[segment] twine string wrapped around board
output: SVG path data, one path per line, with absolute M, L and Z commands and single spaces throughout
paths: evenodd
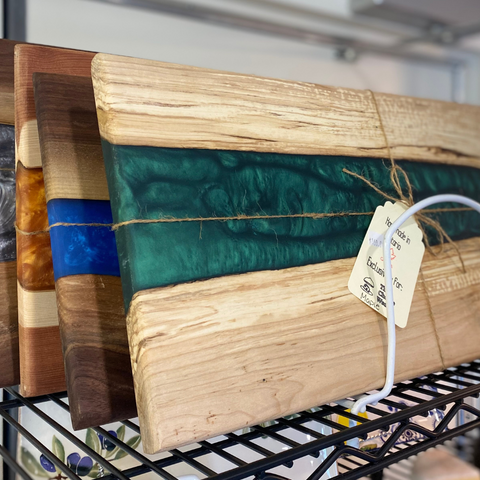
M 398 196 L 398 199 L 384 192 L 370 181 L 361 175 L 354 173 L 343 167 L 342 171 L 361 180 L 385 198 L 397 202 L 402 202 L 409 208 L 415 203 L 413 197 L 413 188 L 406 172 L 395 162 L 388 139 L 374 92 L 369 89 L 374 104 L 390 162 L 390 180 Z M 422 232 L 425 245 L 428 251 L 435 256 L 443 252 L 445 239 L 454 247 L 461 263 L 463 273 L 466 273 L 465 264 L 461 253 L 458 247 L 438 221 L 425 215 L 428 210 L 424 210 L 415 214 L 414 216 Z M 430 243 L 425 231 L 424 224 L 435 230 L 438 236 L 440 252 L 435 252 Z M 407 189 L 407 195 L 404 194 L 399 175 L 399 173 L 403 176 Z M 436 209 L 441 212 L 447 210 L 441 209 Z M 472 210 L 467 208 L 464 210 Z
M 183 218 L 166 216 L 156 219 L 135 219 L 117 223 L 81 223 L 57 222 L 42 230 L 29 232 L 21 229 L 15 224 L 16 231 L 21 234 L 27 236 L 32 236 L 50 233 L 53 228 L 60 227 L 105 227 L 115 231 L 124 226 L 138 224 L 172 223 L 195 222 L 209 222 L 214 221 L 223 222 L 239 220 L 286 219 L 305 218 L 315 219 L 356 216 L 373 216 L 375 212 L 370 210 L 369 212 L 337 212 L 315 213 L 288 214 L 280 215 L 251 215 L 239 214 L 234 216 L 220 217 L 216 216 L 210 217 L 187 217 Z M 468 207 L 451 207 L 445 208 L 426 209 L 425 212 L 429 214 L 451 212 L 473 211 Z M 359 175 L 344 169 L 346 173 L 359 177 L 372 186 L 373 189 L 381 191 L 376 186 L 363 177 Z M 384 194 L 385 198 L 395 201 L 400 200 L 385 193 Z
M 93 227 L 110 228 L 113 232 L 128 225 L 141 224 L 200 222 L 200 239 L 203 222 L 209 222 L 213 221 L 220 222 L 247 220 L 296 219 L 307 218 L 316 220 L 326 218 L 357 216 L 373 216 L 375 211 L 368 212 L 332 212 L 320 213 L 316 212 L 310 213 L 267 215 L 260 214 L 248 215 L 240 213 L 232 216 L 190 217 L 179 218 L 166 216 L 155 219 L 133 219 L 117 223 L 82 223 L 56 222 L 44 230 L 28 232 L 20 229 L 16 223 L 15 228 L 20 235 L 32 236 L 50 233 L 51 229 L 58 227 Z M 398 197 L 390 195 L 382 190 L 376 185 L 363 176 L 345 168 L 341 169 L 344 173 L 359 179 L 380 195 L 389 200 L 402 203 L 409 207 L 414 204 L 413 195 L 413 188 L 406 172 L 395 163 L 374 92 L 368 89 L 371 95 L 379 122 L 390 162 L 390 179 Z M 469 211 L 473 209 L 466 207 L 453 207 L 447 208 L 426 209 L 414 215 L 422 232 L 426 247 L 433 255 L 437 255 L 430 244 L 423 225 L 427 225 L 436 231 L 439 239 L 440 253 L 443 251 L 443 247 L 446 239 L 455 249 L 462 265 L 462 272 L 466 272 L 465 265 L 460 250 L 443 228 L 440 223 L 426 215 L 436 213 Z M 403 176 L 407 189 L 406 195 L 404 194 L 399 174 Z

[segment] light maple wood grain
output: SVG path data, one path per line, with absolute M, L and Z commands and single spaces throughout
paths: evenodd
M 97 54 L 92 64 L 92 75 L 95 91 L 100 130 L 103 138 L 114 144 L 190 148 L 219 149 L 304 154 L 338 155 L 383 158 L 387 153 L 372 95 L 369 91 L 327 87 L 309 83 L 286 81 L 104 54 Z M 375 94 L 394 158 L 480 167 L 480 107 L 383 94 Z
M 19 316 L 19 323 L 28 328 L 43 327 L 58 326 L 58 314 L 56 304 L 56 296 L 54 290 L 38 291 L 30 291 L 23 288 L 19 281 L 17 287 L 18 294 Z
M 138 292 L 131 303 L 127 321 L 136 394 L 144 448 L 147 454 L 168 449 L 278 417 L 380 387 L 385 382 L 386 340 L 386 320 L 350 294 L 347 285 L 355 259 L 346 259 L 276 271 L 254 272 Z M 477 358 L 480 351 L 480 311 L 478 304 L 480 289 L 480 268 L 480 237 L 458 242 L 469 273 L 468 290 L 461 295 L 477 298 L 460 313 L 462 306 L 457 303 L 461 283 L 444 281 L 440 294 L 433 294 L 427 299 L 423 282 L 417 284 L 407 328 L 397 330 L 396 382 Z M 441 279 L 461 278 L 458 262 L 451 254 L 438 258 L 426 253 L 423 264 L 426 287 L 433 290 Z M 450 337 L 457 320 L 475 329 L 456 334 L 456 348 L 445 354 L 444 342 Z M 435 327 L 439 333 L 444 359 L 437 343 Z M 434 313 L 434 322 L 430 314 L 429 300 Z
M 462 256 L 467 265 L 466 272 L 463 272 L 458 256 L 451 245 L 445 246 L 445 254 L 439 256 L 434 264 L 425 264 L 423 271 L 427 280 L 425 285 L 432 300 L 432 312 L 436 321 L 436 326 L 442 355 L 446 364 L 450 366 L 478 358 L 480 351 L 480 269 L 478 265 L 480 254 L 480 247 L 475 238 L 461 242 L 466 247 L 462 251 Z M 453 264 L 456 268 L 452 269 Z

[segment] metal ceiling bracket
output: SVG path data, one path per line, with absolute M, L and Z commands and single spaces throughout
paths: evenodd
M 3 25 L 4 38 L 20 41 L 26 41 L 26 0 L 3 0 L 3 11 L 4 15 L 3 20 L 4 24 Z

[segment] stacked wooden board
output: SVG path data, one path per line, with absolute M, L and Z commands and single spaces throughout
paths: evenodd
M 112 221 L 107 184 L 96 115 L 91 78 L 34 73 L 36 110 L 41 150 L 47 207 L 50 226 L 59 222 L 87 224 L 97 224 L 97 226 L 67 226 L 55 228 L 50 233 L 60 329 L 73 428 L 78 429 L 103 424 L 136 416 L 133 382 L 130 365 L 122 291 L 114 234 L 108 226 Z
M 373 210 L 386 200 L 367 184 L 343 171 L 345 167 L 379 185 L 388 195 L 396 195 L 383 159 L 388 152 L 380 123 L 382 122 L 394 154 L 410 178 L 417 200 L 442 191 L 457 192 L 480 200 L 480 149 L 478 144 L 480 108 L 366 92 L 297 83 L 99 54 L 93 61 L 92 71 L 120 262 L 135 387 L 144 448 L 151 454 L 382 386 L 385 375 L 386 324 L 384 318 L 349 294 L 347 282 Z M 463 274 L 456 251 L 450 248 L 441 261 L 429 253 L 424 258 L 424 281 L 418 283 L 407 329 L 398 332 L 396 380 L 403 380 L 477 357 L 480 338 L 479 275 L 480 222 L 474 212 L 438 212 L 438 217 L 466 260 L 467 274 Z M 337 214 L 317 219 L 301 217 L 306 212 Z M 451 328 L 455 320 L 464 325 L 468 335 Z M 448 120 L 462 117 L 460 124 Z
M 15 213 L 15 200 L 14 117 L 14 49 L 17 42 L 5 40 L 0 40 L 0 289 L 2 296 L 0 303 L 0 388 L 19 384 L 18 318 L 17 303 L 16 278 Z
M 34 72 L 60 73 L 74 75 L 89 76 L 93 53 L 29 45 L 19 45 L 15 52 L 15 92 L 17 199 L 17 262 L 21 379 L 20 386 L 22 394 L 29 396 L 45 394 L 65 390 L 65 376 L 58 321 L 53 268 L 45 193 L 37 126 L 32 76 Z
M 413 184 L 415 201 L 440 192 L 460 193 L 480 200 L 480 109 L 476 107 L 248 76 L 149 61 L 22 44 L 16 48 L 15 62 L 18 280 L 21 391 L 28 396 L 68 389 L 74 429 L 124 419 L 139 413 L 145 451 L 151 453 L 176 447 L 382 386 L 385 374 L 386 323 L 384 319 L 348 293 L 348 279 L 374 209 L 386 200 L 361 180 L 343 172 L 345 168 L 368 179 L 389 195 L 396 195 L 384 159 L 388 152 L 383 127 L 393 153 Z M 463 272 L 457 251 L 448 244 L 440 257 L 426 253 L 407 328 L 398 332 L 396 380 L 404 380 L 479 357 L 480 222 L 474 212 L 450 210 L 435 214 L 461 253 L 467 271 Z M 9 302 L 7 341 L 15 344 L 15 312 Z M 304 217 L 305 212 L 320 214 L 320 218 Z M 2 222 L 9 217 L 0 210 Z

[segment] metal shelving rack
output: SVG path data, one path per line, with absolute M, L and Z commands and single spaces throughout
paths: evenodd
M 341 403 L 333 403 L 278 420 L 165 453 L 161 459 L 154 460 L 138 452 L 100 427 L 93 429 L 136 460 L 136 466 L 121 471 L 64 428 L 40 409 L 39 404 L 51 401 L 67 411 L 66 394 L 58 394 L 26 399 L 12 389 L 6 389 L 7 397 L 0 405 L 0 414 L 6 426 L 4 446 L 0 446 L 0 457 L 4 457 L 4 480 L 17 477 L 27 480 L 32 479 L 17 460 L 15 440 L 21 434 L 59 469 L 64 478 L 79 480 L 78 476 L 63 463 L 23 425 L 16 420 L 19 409 L 25 408 L 37 415 L 57 431 L 59 436 L 68 440 L 103 467 L 102 478 L 125 480 L 141 476 L 148 472 L 154 472 L 160 480 L 178 480 L 168 469 L 183 462 L 200 478 L 219 480 L 264 479 L 281 479 L 300 480 L 287 475 L 298 459 L 308 456 L 318 458 L 321 452 L 328 449 L 328 457 L 313 469 L 306 480 L 319 480 L 332 464 L 336 461 L 339 474 L 336 478 L 344 480 L 355 480 L 379 472 L 393 464 L 465 433 L 480 426 L 480 411 L 475 400 L 480 393 L 480 360 L 397 384 L 390 395 L 376 406 L 368 408 L 368 418 L 350 414 Z M 214 471 L 201 460 L 213 454 L 230 463 L 231 467 L 221 471 Z M 233 446 L 256 452 L 258 459 L 249 463 L 230 451 Z M 262 438 L 268 438 L 282 445 L 281 453 L 275 453 L 257 442 Z M 299 443 L 291 439 L 291 431 L 309 435 L 310 441 Z M 139 427 L 130 421 L 124 421 L 125 427 L 139 434 Z M 327 435 L 318 432 L 328 426 L 332 433 Z M 435 417 L 438 422 L 426 422 L 421 420 Z M 353 420 L 348 428 L 346 418 Z
M 306 480 L 319 480 L 335 461 L 339 471 L 338 479 L 352 480 L 371 475 L 414 455 L 480 427 L 480 411 L 475 400 L 480 393 L 480 360 L 397 384 L 390 395 L 376 406 L 368 408 L 368 419 L 350 414 L 340 403 L 333 403 L 242 431 L 231 433 L 218 438 L 168 452 L 159 460 L 145 456 L 110 434 L 105 428 L 97 427 L 95 431 L 123 450 L 135 461 L 136 465 L 122 471 L 94 451 L 39 408 L 44 402 L 53 402 L 67 411 L 66 393 L 25 399 L 13 389 L 5 389 L 5 398 L 0 404 L 1 427 L 3 431 L 3 442 L 0 446 L 0 458 L 4 461 L 3 480 L 32 479 L 17 458 L 17 440 L 19 435 L 27 439 L 42 454 L 58 467 L 64 478 L 80 480 L 79 476 L 53 455 L 49 445 L 45 445 L 29 431 L 29 426 L 18 423 L 20 409 L 28 409 L 56 430 L 59 436 L 68 440 L 103 467 L 103 478 L 108 480 L 138 478 L 149 472 L 164 480 L 177 480 L 168 467 L 184 463 L 200 477 L 214 480 L 269 479 L 301 480 L 288 474 L 296 462 L 308 456 L 318 458 L 323 450 L 329 452 L 325 460 L 314 468 Z M 280 37 L 332 46 L 338 49 L 339 58 L 346 58 L 347 47 L 353 44 L 360 53 L 372 52 L 412 60 L 427 60 L 425 55 L 418 56 L 398 45 L 386 48 L 376 45 L 356 43 L 354 38 L 344 41 L 328 34 L 281 27 L 270 22 L 254 21 L 246 22 L 244 18 L 219 12 L 213 17 L 210 10 L 197 8 L 194 13 L 199 20 L 215 18 L 216 22 L 269 34 L 273 32 Z M 478 71 L 477 57 L 472 52 L 452 49 L 446 59 L 431 58 L 432 63 L 443 63 L 452 67 L 453 98 L 459 97 L 458 91 L 468 83 L 476 85 L 475 81 L 459 82 L 463 68 L 468 68 L 469 75 L 474 79 Z M 1 0 L 4 16 L 4 34 L 6 38 L 26 40 L 26 0 Z M 105 3 L 136 5 L 185 16 L 192 15 L 192 9 L 188 6 L 180 7 L 166 0 L 154 2 L 138 0 L 99 0 Z M 222 471 L 214 471 L 201 460 L 208 456 L 218 456 L 232 466 Z M 231 452 L 235 446 L 256 453 L 258 460 L 250 462 Z M 282 446 L 278 454 L 257 441 L 267 437 Z M 437 416 L 441 421 L 427 429 L 416 419 Z M 288 433 L 293 431 L 309 436 L 310 440 L 303 444 L 293 440 Z M 437 41 L 429 30 L 424 35 L 410 41 L 426 40 Z M 126 428 L 139 434 L 138 426 L 130 421 L 124 421 Z M 369 441 L 380 437 L 379 448 L 367 449 Z M 338 415 L 353 420 L 354 426 L 348 426 L 338 420 Z M 328 426 L 333 433 L 325 435 L 318 431 Z M 343 19 L 355 26 L 352 19 Z

